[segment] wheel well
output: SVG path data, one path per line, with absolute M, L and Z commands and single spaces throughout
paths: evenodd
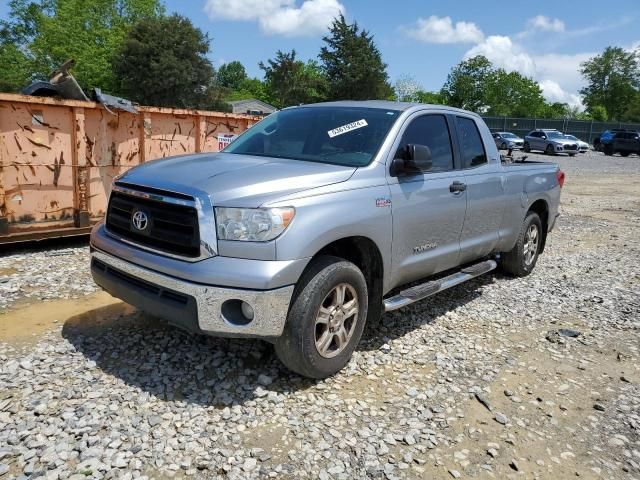
M 327 245 L 314 255 L 314 258 L 325 255 L 330 255 L 342 258 L 355 264 L 362 272 L 367 283 L 369 302 L 367 321 L 369 328 L 377 323 L 382 314 L 383 281 L 384 275 L 384 267 L 381 253 L 376 244 L 370 238 L 359 236 L 353 236 L 337 240 Z
M 548 205 L 546 201 L 540 199 L 536 201 L 530 206 L 528 211 L 532 211 L 538 214 L 540 218 L 542 225 L 542 237 L 541 241 L 540 254 L 544 251 L 548 231 L 549 211 Z

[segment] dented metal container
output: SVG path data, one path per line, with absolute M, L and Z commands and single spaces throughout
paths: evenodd
M 88 233 L 92 224 L 103 218 L 113 178 L 134 166 L 146 161 L 180 154 L 200 152 L 216 152 L 227 143 L 230 136 L 239 134 L 258 121 L 260 117 L 216 112 L 137 106 L 138 114 L 117 110 L 111 112 L 98 103 L 0 93 L 0 244 L 51 237 Z

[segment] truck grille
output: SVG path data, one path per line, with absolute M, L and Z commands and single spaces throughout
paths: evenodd
M 139 245 L 170 254 L 186 257 L 198 257 L 200 253 L 200 243 L 197 210 L 191 206 L 181 205 L 145 198 L 130 195 L 114 190 L 111 194 L 106 217 L 106 227 L 108 231 L 124 239 Z M 169 192 L 164 196 L 171 196 Z

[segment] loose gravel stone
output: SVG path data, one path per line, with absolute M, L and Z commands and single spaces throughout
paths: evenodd
M 322 382 L 303 379 L 282 368 L 269 343 L 191 335 L 136 311 L 106 308 L 50 324 L 50 330 L 22 344 L 0 336 L 0 464 L 6 478 L 115 479 L 179 478 L 236 479 L 271 478 L 393 478 L 491 477 L 564 478 L 640 478 L 640 277 L 637 266 L 640 255 L 640 163 L 637 159 L 588 154 L 573 158 L 555 157 L 567 174 L 559 220 L 532 275 L 514 280 L 497 273 L 485 276 L 398 311 L 386 314 L 363 340 L 345 370 Z M 0 322 L 10 321 L 23 303 L 80 297 L 96 291 L 90 277 L 87 246 L 24 251 L 0 257 Z M 578 337 L 561 335 L 563 329 L 581 332 Z M 495 414 L 478 403 L 481 397 Z M 529 158 L 549 160 L 534 154 Z

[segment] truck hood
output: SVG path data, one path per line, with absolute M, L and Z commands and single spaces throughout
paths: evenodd
M 118 181 L 185 193 L 194 188 L 209 194 L 213 206 L 225 206 L 253 208 L 294 193 L 346 181 L 352 176 L 357 168 L 353 167 L 317 163 L 305 161 L 222 153 L 209 153 L 174 157 L 149 162 L 127 171 Z

